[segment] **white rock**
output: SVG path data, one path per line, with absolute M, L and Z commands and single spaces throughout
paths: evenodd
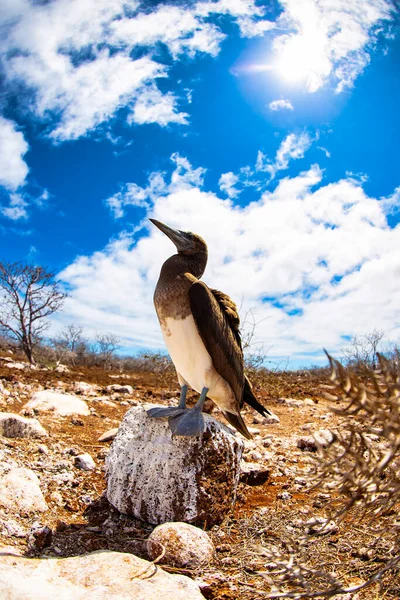
M 181 521 L 211 525 L 221 521 L 231 509 L 235 500 L 240 471 L 240 461 L 244 443 L 237 438 L 224 425 L 205 414 L 206 431 L 201 437 L 172 437 L 167 419 L 151 419 L 141 405 L 129 410 L 124 417 L 106 460 L 107 478 L 107 497 L 110 503 L 120 511 L 145 521 L 156 524 L 174 521 Z
M 57 598 L 57 600 L 124 600 L 130 599 L 145 600 L 205 600 L 197 584 L 186 576 L 169 574 L 154 565 L 131 554 L 105 551 L 100 551 L 81 556 L 62 558 L 31 559 L 12 555 L 0 556 L 0 587 L 3 600 L 47 600 Z
M 66 394 L 46 390 L 34 393 L 31 399 L 24 407 L 26 409 L 34 409 L 40 412 L 53 412 L 61 416 L 76 415 L 89 415 L 90 413 L 87 403 L 74 395 Z
M 316 451 L 318 448 L 320 446 L 324 448 L 328 447 L 333 441 L 334 437 L 333 433 L 329 430 L 325 429 L 320 429 L 312 435 L 302 437 L 297 440 L 297 447 L 303 450 L 310 451 Z
M 113 384 L 106 387 L 107 391 L 120 394 L 130 394 L 130 395 L 134 393 L 133 387 L 129 385 L 125 384 L 126 385 L 117 384 Z
M 42 512 L 48 510 L 48 507 L 41 492 L 39 480 L 34 472 L 26 468 L 12 467 L 11 469 L 0 474 L 0 506 L 8 510 L 13 513 L 30 514 L 36 512 Z
M 84 453 L 75 457 L 75 466 L 80 469 L 88 471 L 93 470 L 94 470 L 96 466 L 94 461 L 90 454 L 88 453 Z
M 107 431 L 100 436 L 97 441 L 102 442 L 112 441 L 115 437 L 118 431 L 118 428 L 114 428 Z
M 70 371 L 70 370 L 66 365 L 60 364 L 55 368 L 55 370 L 56 372 L 61 373 L 69 373 Z
M 11 413 L 0 413 L 0 435 L 11 438 L 29 438 L 27 437 L 36 438 L 47 437 L 48 433 L 42 426 L 37 419 L 26 418 L 20 415 Z
M 150 535 L 147 542 L 147 549 L 150 559 L 154 560 L 163 553 L 160 563 L 178 567 L 183 567 L 196 568 L 206 564 L 212 560 L 214 553 L 214 546 L 208 534 L 204 531 L 189 524 L 178 522 L 168 523 L 157 526 Z
M 262 417 L 262 424 L 271 424 L 271 425 L 280 423 L 280 419 L 277 415 L 273 413 L 274 414 L 269 415 L 265 417 Z
M 24 363 L 16 362 L 6 362 L 5 366 L 9 368 L 18 369 L 18 370 L 22 370 L 28 367 L 28 365 Z
M 82 381 L 80 382 L 76 382 L 74 385 L 74 389 L 75 393 L 79 393 L 85 395 L 96 395 L 95 388 L 96 387 L 92 385 Z
M 20 525 L 16 520 L 9 518 L 5 520 L 0 518 L 0 535 L 3 535 L 5 537 L 26 537 L 27 531 L 23 528 Z

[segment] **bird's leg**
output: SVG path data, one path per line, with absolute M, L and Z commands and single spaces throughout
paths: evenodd
M 159 407 L 150 409 L 146 412 L 150 417 L 157 418 L 165 418 L 179 415 L 186 410 L 186 398 L 188 387 L 189 386 L 185 384 L 181 386 L 181 391 L 180 398 L 178 406 L 170 407 Z
M 169 418 L 169 425 L 173 435 L 182 436 L 200 436 L 205 430 L 205 422 L 202 414 L 202 410 L 209 388 L 204 387 L 196 404 L 192 409 L 182 409 L 180 413 L 173 415 Z

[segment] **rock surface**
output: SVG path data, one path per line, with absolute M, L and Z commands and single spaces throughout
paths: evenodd
M 32 470 L 25 468 L 13 467 L 0 473 L 0 507 L 4 508 L 13 513 L 19 513 L 27 515 L 37 512 L 43 512 L 49 509 L 41 492 L 39 480 L 36 475 Z
M 52 391 L 40 391 L 33 394 L 31 400 L 26 403 L 24 407 L 26 409 L 32 409 L 45 412 L 53 412 L 61 416 L 65 416 L 77 414 L 82 415 L 89 415 L 90 413 L 87 403 L 81 399 L 71 394 L 64 394 Z
M 97 441 L 102 442 L 112 441 L 115 438 L 118 431 L 118 428 L 114 428 L 105 432 L 99 437 Z
M 327 448 L 333 441 L 334 437 L 331 431 L 326 429 L 320 429 L 312 435 L 302 437 L 297 440 L 297 447 L 302 450 L 314 452 L 317 451 L 319 446 L 323 448 Z
M 129 598 L 141 600 L 205 600 L 197 584 L 187 577 L 180 575 L 170 575 L 154 565 L 131 554 L 103 551 L 70 558 L 32 559 L 17 556 L 0 554 L 0 586 L 2 597 L 6 600 L 48 600 L 53 597 L 62 600 L 125 600 Z
M 107 497 L 110 503 L 120 511 L 150 523 L 157 524 L 173 521 L 181 521 L 209 526 L 222 521 L 234 504 L 240 473 L 240 462 L 244 444 L 223 425 L 208 415 L 204 415 L 207 428 L 201 437 L 172 437 L 167 420 L 150 418 L 143 407 L 134 407 L 126 413 L 106 460 L 107 478 Z
M 95 469 L 96 465 L 93 459 L 89 453 L 84 453 L 75 457 L 75 466 L 80 469 L 87 471 L 89 471 Z
M 159 564 L 167 564 L 173 566 L 195 568 L 203 566 L 212 560 L 214 553 L 214 547 L 210 538 L 206 532 L 198 528 L 186 523 L 175 522 L 173 523 L 167 523 L 157 526 L 150 535 L 147 542 L 147 550 L 151 560 L 155 560 L 162 554 Z
M 11 438 L 36 438 L 47 437 L 48 433 L 42 426 L 37 419 L 31 418 L 26 418 L 14 413 L 0 413 L 0 435 Z
M 114 393 L 123 394 L 127 394 L 132 395 L 134 391 L 132 386 L 125 384 L 126 385 L 117 384 L 113 384 L 106 387 L 107 391 Z

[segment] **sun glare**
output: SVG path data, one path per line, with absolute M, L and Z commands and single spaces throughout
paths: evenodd
M 274 64 L 276 70 L 280 76 L 290 82 L 296 83 L 305 81 L 309 91 L 315 91 L 322 85 L 324 80 L 329 74 L 331 70 L 331 64 L 324 47 L 324 36 L 321 36 L 318 31 L 312 32 L 308 31 L 306 36 L 306 33 L 285 37 L 276 49 L 277 58 Z

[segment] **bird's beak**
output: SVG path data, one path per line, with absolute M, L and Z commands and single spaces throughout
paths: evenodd
M 175 245 L 179 253 L 181 252 L 193 249 L 193 240 L 191 236 L 187 233 L 179 230 L 175 230 L 155 219 L 150 218 L 149 220 L 159 229 L 166 235 L 167 235 Z

